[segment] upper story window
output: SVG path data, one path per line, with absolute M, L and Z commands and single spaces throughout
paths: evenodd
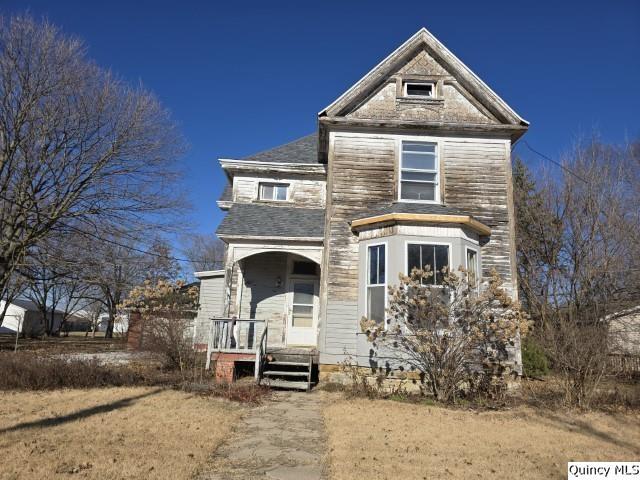
M 259 200 L 276 201 L 286 201 L 288 198 L 288 184 L 264 183 L 259 183 Z
M 435 143 L 419 142 L 411 142 L 407 141 L 402 143 L 400 167 L 400 192 L 399 196 L 401 200 L 432 202 L 439 202 L 439 191 L 438 187 L 439 179 L 439 164 L 437 156 L 437 146 Z
M 435 87 L 433 83 L 411 82 L 404 82 L 404 96 L 406 97 L 435 98 Z
M 410 243 L 409 243 L 407 246 L 407 275 L 410 274 L 413 268 L 424 270 L 427 265 L 433 275 L 427 279 L 423 278 L 422 282 L 426 285 L 442 285 L 444 278 L 443 269 L 449 267 L 449 245 Z

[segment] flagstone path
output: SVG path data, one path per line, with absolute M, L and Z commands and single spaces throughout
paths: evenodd
M 229 439 L 215 453 L 205 472 L 198 476 L 199 480 L 249 480 L 258 479 L 281 480 L 322 480 L 328 477 L 326 455 L 326 440 L 321 410 L 322 392 L 286 392 L 282 391 L 273 393 L 272 398 L 260 406 L 250 410 L 240 422 Z M 211 419 L 213 429 L 215 424 L 215 419 Z

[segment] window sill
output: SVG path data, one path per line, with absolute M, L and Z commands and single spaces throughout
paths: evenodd
M 254 200 L 253 203 L 268 204 L 285 204 L 285 205 L 295 203 L 291 200 L 269 200 L 257 199 L 259 200 Z
M 440 98 L 424 97 L 425 98 L 417 97 L 408 97 L 405 96 L 401 97 L 397 97 L 396 101 L 401 104 L 418 104 L 437 105 L 439 106 L 444 105 L 444 99 Z

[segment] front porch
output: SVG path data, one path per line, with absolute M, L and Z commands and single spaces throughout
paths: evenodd
M 288 347 L 268 346 L 268 325 L 264 320 L 225 318 L 212 318 L 207 349 L 207 370 L 214 366 L 216 380 L 222 382 L 231 382 L 236 380 L 239 366 L 244 371 L 251 370 L 257 383 L 272 386 L 309 390 L 317 378 L 318 350 L 314 347 Z
M 320 261 L 323 247 L 316 245 L 256 245 L 229 243 L 225 273 L 225 289 L 224 316 L 212 318 L 208 335 L 207 356 L 209 366 L 214 362 L 217 379 L 221 381 L 234 381 L 241 366 L 245 373 L 251 364 L 256 382 L 279 386 L 284 380 L 298 388 L 309 389 L 318 361 L 318 332 L 320 284 Z

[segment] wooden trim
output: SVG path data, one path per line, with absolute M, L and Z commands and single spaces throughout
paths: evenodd
M 351 105 L 370 92 L 373 87 L 383 79 L 390 75 L 406 57 L 424 49 L 437 61 L 445 65 L 455 79 L 461 82 L 468 91 L 495 113 L 504 123 L 517 124 L 528 126 L 528 122 L 521 117 L 501 98 L 467 66 L 449 50 L 425 28 L 422 28 L 379 63 L 370 71 L 353 85 L 337 99 L 319 113 L 319 117 L 339 115 L 344 115 L 344 111 Z
M 481 235 L 486 236 L 491 236 L 491 228 L 467 215 L 431 214 L 391 213 L 355 220 L 351 222 L 352 229 L 364 226 L 387 222 L 397 222 L 402 221 L 411 222 L 434 223 L 453 223 L 465 225 L 472 229 Z

